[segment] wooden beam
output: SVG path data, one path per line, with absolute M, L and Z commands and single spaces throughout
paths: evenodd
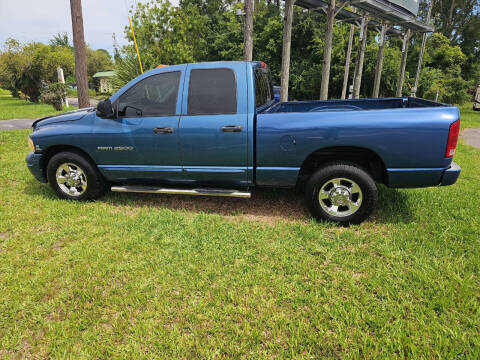
M 374 87 L 372 97 L 377 99 L 379 96 L 379 92 L 381 80 L 383 65 L 384 50 L 386 34 L 388 30 L 389 26 L 385 24 L 383 24 L 380 31 L 379 46 L 377 57 L 377 61 L 376 65 L 374 83 Z
M 422 38 L 422 42 L 419 55 L 416 73 L 414 84 L 412 90 L 411 96 L 416 98 L 416 94 L 418 89 L 419 78 L 420 76 L 423 63 L 423 59 L 425 48 L 427 36 L 427 33 L 423 33 Z M 427 14 L 426 23 L 429 24 L 430 22 L 432 9 L 433 7 L 434 0 L 430 0 L 429 6 Z
M 354 35 L 355 27 L 352 23 L 350 26 L 350 31 L 348 45 L 346 57 L 344 75 L 344 79 L 342 88 L 341 99 L 345 99 L 346 98 L 346 94 L 348 83 L 350 67 L 351 57 L 352 48 Z
M 333 30 L 334 26 L 335 10 L 335 0 L 329 0 L 327 12 L 326 28 L 325 33 L 325 43 L 323 55 L 322 77 L 321 81 L 320 100 L 324 100 L 328 99 L 328 91 L 330 71 L 332 50 Z
M 289 71 L 290 67 L 290 61 L 291 39 L 292 26 L 293 18 L 293 8 L 294 0 L 285 0 L 285 7 L 283 37 L 282 59 L 281 76 L 281 89 L 280 100 L 283 102 L 288 100 Z
M 408 52 L 409 42 L 411 34 L 411 30 L 407 29 L 404 36 L 403 40 L 402 49 L 402 55 L 399 73 L 397 83 L 397 85 L 396 96 L 401 98 L 402 94 L 405 72 L 406 65 Z
M 78 108 L 84 108 L 89 107 L 90 103 L 88 93 L 88 82 L 86 62 L 86 55 L 84 37 L 83 19 L 82 12 L 81 0 L 70 0 L 73 36 L 75 59 L 75 66 L 78 100 Z
M 359 98 L 360 92 L 361 83 L 363 71 L 364 58 L 366 45 L 368 26 L 368 15 L 365 14 L 362 18 L 359 40 L 357 59 L 354 78 L 353 91 L 353 98 Z

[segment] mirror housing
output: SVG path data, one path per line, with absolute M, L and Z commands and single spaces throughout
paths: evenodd
M 110 99 L 107 99 L 100 101 L 97 106 L 97 108 L 96 115 L 103 118 L 113 118 L 114 113 L 112 105 Z

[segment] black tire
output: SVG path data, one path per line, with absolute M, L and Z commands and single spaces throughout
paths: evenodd
M 47 167 L 47 178 L 52 188 L 59 198 L 72 200 L 83 201 L 96 199 L 100 197 L 105 193 L 106 185 L 103 177 L 95 166 L 83 156 L 81 154 L 71 151 L 66 151 L 54 155 L 49 161 Z M 81 174 L 78 178 L 81 183 L 79 187 L 65 185 L 63 186 L 57 179 L 57 171 L 60 171 L 59 167 L 65 164 L 70 164 L 69 169 L 73 169 L 76 174 Z M 75 194 L 71 193 L 65 191 L 65 188 L 75 188 Z M 61 174 L 66 174 L 65 169 Z M 85 185 L 85 189 L 81 187 Z
M 306 185 L 305 198 L 306 205 L 313 217 L 320 221 L 330 221 L 346 225 L 353 224 L 358 224 L 365 220 L 373 211 L 377 203 L 378 197 L 376 184 L 368 172 L 355 164 L 351 163 L 331 163 L 317 170 L 309 179 Z M 320 189 L 327 198 L 321 200 L 319 197 Z M 355 183 L 359 187 L 361 191 L 354 187 Z M 333 181 L 338 182 L 336 186 Z M 339 201 L 343 205 L 338 205 Z

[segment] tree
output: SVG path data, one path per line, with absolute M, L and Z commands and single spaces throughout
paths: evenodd
M 75 67 L 75 60 L 72 47 L 68 45 L 68 37 L 64 34 L 59 34 L 50 41 L 50 45 L 34 42 L 23 44 L 14 39 L 7 39 L 0 54 L 0 85 L 4 88 L 10 90 L 14 96 L 18 96 L 20 91 L 24 94 L 32 101 L 38 101 L 42 89 L 47 83 L 57 83 L 57 66 L 63 69 L 65 78 L 74 81 Z M 96 50 L 87 47 L 87 63 L 88 73 L 90 80 L 94 73 L 99 71 L 113 68 L 113 63 L 107 51 L 102 49 Z
M 53 47 L 65 47 L 73 49 L 72 44 L 71 46 L 70 41 L 67 33 L 66 32 L 62 33 L 58 33 L 52 37 L 49 42 L 49 45 Z
M 190 62 L 205 58 L 206 52 L 206 41 L 203 35 L 206 31 L 206 16 L 202 16 L 198 7 L 192 4 L 188 4 L 183 8 L 177 8 L 172 6 L 168 0 L 157 0 L 146 4 L 138 3 L 138 6 L 134 9 L 132 20 L 142 59 L 150 60 L 159 64 L 172 64 Z M 132 35 L 129 28 L 125 27 L 125 33 L 127 38 L 133 41 Z
M 132 11 L 133 22 L 145 69 L 161 64 L 173 64 L 189 62 L 227 60 L 242 60 L 243 18 L 235 14 L 242 4 L 232 0 L 181 0 L 176 8 L 169 1 L 154 0 L 146 4 L 138 4 Z M 425 74 L 436 77 L 429 83 L 423 74 L 418 95 L 436 98 L 436 87 L 441 87 L 439 96 L 442 101 L 464 101 L 468 86 L 472 84 L 471 78 L 478 78 L 480 73 L 479 39 L 477 5 L 480 0 L 435 0 L 439 2 L 433 14 L 437 26 L 447 33 L 452 29 L 448 36 L 437 34 L 429 37 L 425 59 Z M 325 31 L 325 16 L 318 12 L 305 12 L 300 7 L 294 6 L 294 19 L 292 32 L 290 82 L 289 99 L 300 100 L 316 98 L 320 90 Z M 269 65 L 275 85 L 280 83 L 283 21 L 283 6 L 278 6 L 267 0 L 261 1 L 255 2 L 254 18 L 253 59 L 263 61 Z M 341 94 L 349 29 L 349 24 L 337 23 L 334 27 L 331 70 L 329 92 L 331 98 L 338 98 Z M 384 64 L 380 89 L 381 96 L 391 96 L 395 94 L 402 42 L 396 38 L 386 38 Z M 378 40 L 375 32 L 369 30 L 361 91 L 361 97 L 371 96 L 378 48 Z M 404 93 L 413 84 L 409 74 L 415 74 L 420 43 L 413 37 L 410 42 L 411 50 L 408 57 L 404 88 Z M 133 62 L 129 64 L 134 55 L 130 46 L 123 52 L 122 71 L 128 69 L 128 81 L 138 73 Z M 443 9 L 454 1 L 453 15 L 449 18 Z M 460 13 L 469 10 L 474 3 L 473 9 L 467 16 Z M 126 36 L 132 41 L 130 30 L 126 28 Z M 354 37 L 358 43 L 358 28 Z M 457 37 L 454 31 L 461 31 Z M 352 59 L 356 56 L 354 48 Z
M 444 35 L 451 40 L 452 44 L 457 44 L 461 41 L 464 28 L 474 15 L 476 10 L 478 14 L 478 8 L 480 5 L 480 0 L 437 0 L 434 4 L 433 13 L 436 30 Z
M 93 83 L 93 75 L 99 71 L 112 70 L 114 67 L 110 54 L 105 49 L 100 49 L 94 50 L 87 46 L 86 49 L 86 58 L 87 72 L 89 83 Z
M 448 38 L 440 33 L 434 33 L 428 40 L 426 45 L 425 60 L 425 66 L 421 73 L 419 89 L 419 96 L 432 99 L 436 98 L 438 93 L 438 100 L 446 103 L 461 104 L 468 100 L 469 96 L 467 92 L 469 88 L 473 86 L 472 82 L 462 79 L 462 67 L 468 58 L 462 52 L 459 46 L 452 46 Z

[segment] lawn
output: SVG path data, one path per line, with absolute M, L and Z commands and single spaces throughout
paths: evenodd
M 49 187 L 34 180 L 25 166 L 28 130 L 0 131 L 0 358 L 250 358 L 345 358 L 480 359 L 480 151 L 460 143 L 455 159 L 464 169 L 455 186 L 407 190 L 380 189 L 380 206 L 372 218 L 361 225 L 345 228 L 313 222 L 303 208 L 300 195 L 287 191 L 257 191 L 252 199 L 196 198 L 111 193 L 97 202 L 79 203 L 57 200 Z M 480 126 L 480 114 L 464 112 L 464 123 Z
M 34 103 L 24 100 L 12 97 L 9 95 L 4 95 L 4 89 L 0 95 L 0 120 L 16 119 L 21 118 L 40 118 L 45 116 L 57 114 L 63 112 L 54 110 L 52 106 L 47 104 Z M 62 110 L 65 111 L 77 109 L 73 107 L 69 107 Z

